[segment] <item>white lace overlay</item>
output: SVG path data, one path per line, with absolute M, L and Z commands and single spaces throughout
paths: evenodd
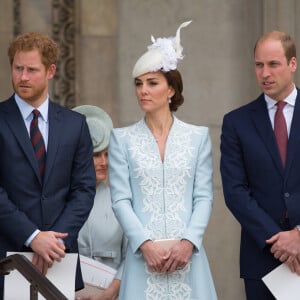
M 146 266 L 147 273 L 149 276 L 147 280 L 147 288 L 145 292 L 147 300 L 175 300 L 173 299 L 180 300 L 190 300 L 191 296 L 191 288 L 188 284 L 184 283 L 184 279 L 187 272 L 188 273 L 190 269 L 190 263 L 182 270 L 176 271 L 170 274 L 162 274 L 150 272 Z
M 190 161 L 195 159 L 197 149 L 192 146 L 192 136 L 199 131 L 199 127 L 187 125 L 177 119 L 176 128 L 172 128 L 166 144 L 164 163 L 160 160 L 159 150 L 153 136 L 146 125 L 143 120 L 128 128 L 123 132 L 128 139 L 130 160 L 134 162 L 133 167 L 134 178 L 139 182 L 139 187 L 143 197 L 141 200 L 143 204 L 142 212 L 148 217 L 142 220 L 145 229 L 146 235 L 151 237 L 151 239 L 176 238 L 182 237 L 186 229 L 186 225 L 180 215 L 186 211 L 184 203 L 184 195 L 187 178 L 193 177 L 193 172 Z M 158 299 L 162 300 L 173 299 L 190 299 L 191 287 L 185 283 L 185 278 L 190 269 L 189 263 L 183 270 L 177 271 L 171 274 L 158 274 L 149 271 L 145 265 L 146 271 L 149 276 L 147 280 L 146 299 L 151 300 Z

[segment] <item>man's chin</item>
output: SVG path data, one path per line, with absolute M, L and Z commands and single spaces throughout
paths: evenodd
M 34 101 L 34 100 L 31 93 L 26 92 L 22 91 L 18 91 L 18 89 L 16 92 L 20 98 L 26 101 L 26 102 L 30 102 Z
M 274 90 L 270 89 L 263 89 L 263 91 L 262 89 L 263 93 L 273 99 L 274 99 L 274 97 L 276 94 Z

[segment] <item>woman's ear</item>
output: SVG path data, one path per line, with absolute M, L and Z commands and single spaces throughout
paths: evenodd
M 175 95 L 175 91 L 173 87 L 171 86 L 169 86 L 169 95 L 168 93 L 169 98 L 171 98 Z

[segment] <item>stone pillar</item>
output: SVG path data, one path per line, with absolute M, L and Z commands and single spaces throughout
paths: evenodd
M 0 101 L 7 98 L 11 96 L 12 92 L 10 74 L 10 67 L 8 59 L 7 51 L 8 45 L 12 39 L 14 30 L 14 23 L 13 12 L 14 10 L 13 1 L 9 0 L 2 0 L 0 4 L 0 41 L 1 45 L 0 56 L 0 90 L 1 92 L 0 97 Z
M 79 31 L 77 37 L 77 59 L 76 63 L 77 77 L 77 104 L 87 104 L 98 105 L 109 113 L 113 119 L 115 125 L 117 125 L 117 111 L 118 107 L 117 88 L 119 84 L 117 76 L 117 45 L 116 41 L 117 33 L 117 12 L 116 1 L 112 0 L 89 0 L 87 5 L 87 0 L 78 0 L 78 24 Z
M 285 1 L 275 0 L 263 0 L 263 32 L 266 32 L 274 30 L 284 31 L 290 34 L 294 39 L 296 44 L 299 60 L 300 44 L 300 39 L 298 38 L 300 33 L 300 21 L 298 16 L 300 15 L 300 2 L 297 0 L 289 0 Z M 300 84 L 300 77 L 296 73 L 295 78 L 296 85 L 299 86 Z

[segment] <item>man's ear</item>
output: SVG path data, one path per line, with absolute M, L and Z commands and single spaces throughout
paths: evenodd
M 55 64 L 51 64 L 50 67 L 49 66 L 47 73 L 48 71 L 48 79 L 52 79 L 54 76 L 56 72 L 56 66 Z

